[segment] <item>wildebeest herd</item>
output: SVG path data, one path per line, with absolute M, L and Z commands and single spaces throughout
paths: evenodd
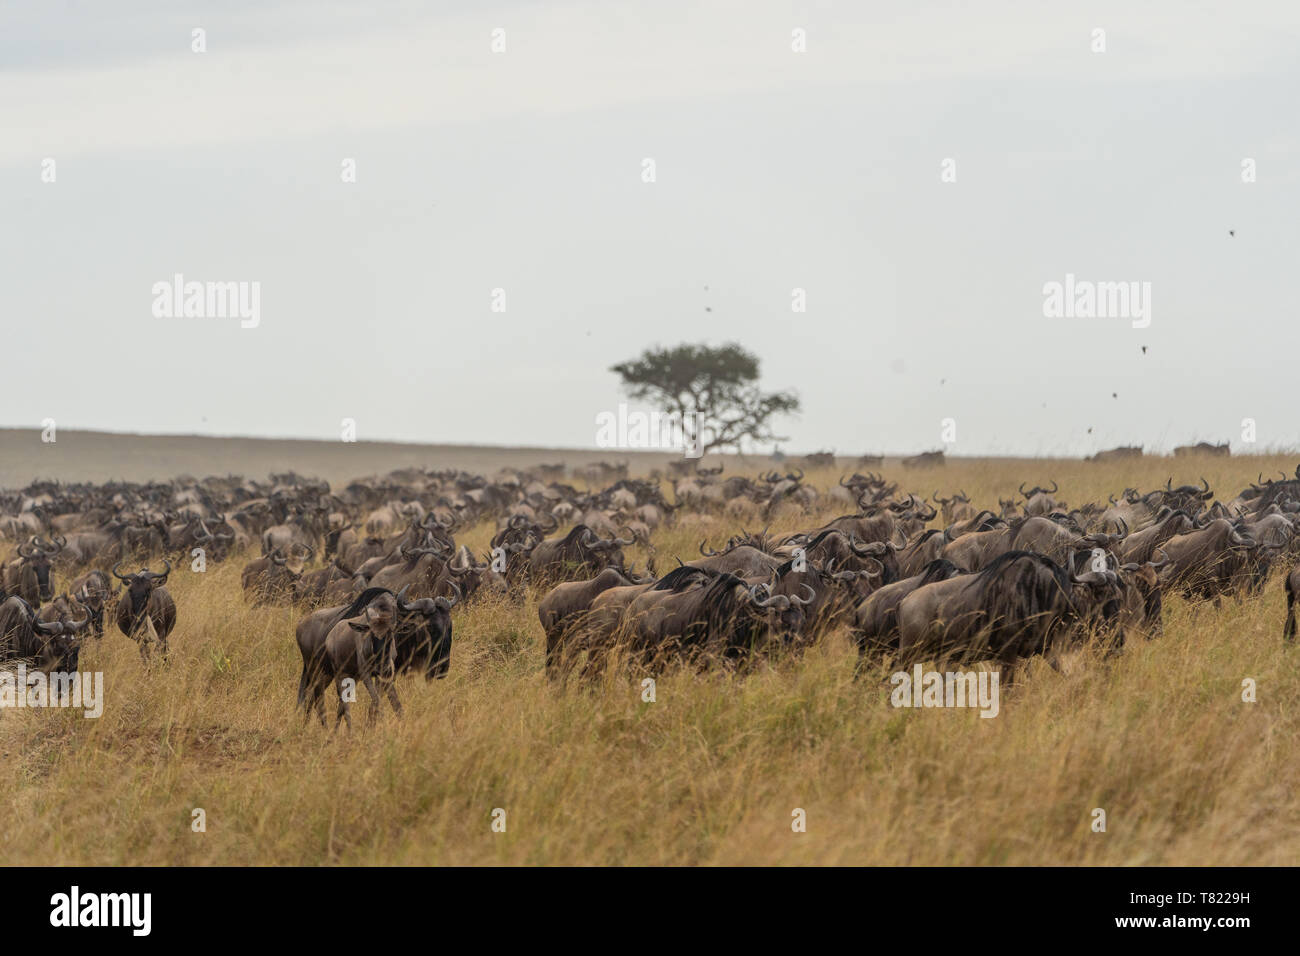
M 845 475 L 827 489 L 814 488 L 799 470 L 748 477 L 688 463 L 644 479 L 626 477 L 626 466 L 591 466 L 580 475 L 587 488 L 565 483 L 559 465 L 507 471 L 490 478 L 456 470 L 405 469 L 335 488 L 288 472 L 264 482 L 231 476 L 146 483 L 63 484 L 46 480 L 0 495 L 0 539 L 7 539 L 0 571 L 0 661 L 23 660 L 45 672 L 76 670 L 83 641 L 104 639 L 106 614 L 138 646 L 146 664 L 166 662 L 169 638 L 185 615 L 167 589 L 169 577 L 235 558 L 246 562 L 240 577 L 245 599 L 252 606 L 293 605 L 304 613 L 293 635 L 302 658 L 297 705 L 326 723 L 324 695 L 332 682 L 340 698 L 335 725 L 349 717 L 353 688 L 364 685 L 375 714 L 382 694 L 401 712 L 394 679 L 405 671 L 439 679 L 450 669 L 454 606 L 534 597 L 545 639 L 545 669 L 557 685 L 573 673 L 589 679 L 615 661 L 651 672 L 674 659 L 696 667 L 742 667 L 774 649 L 801 650 L 838 627 L 851 633 L 861 660 L 989 662 L 1009 681 L 1019 663 L 1092 639 L 1117 653 L 1131 640 L 1160 635 L 1164 593 L 1214 601 L 1258 595 L 1275 564 L 1286 569 L 1284 639 L 1294 640 L 1300 573 L 1291 560 L 1300 546 L 1300 475 L 1255 481 L 1228 500 L 1217 500 L 1208 483 L 1125 490 L 1103 502 L 1067 503 L 1054 480 L 982 509 L 961 489 L 925 497 L 873 473 Z M 666 556 L 654 547 L 661 532 L 700 514 L 731 524 L 737 533 L 690 554 Z M 485 525 L 494 532 L 477 555 L 455 535 Z M 843 514 L 798 528 L 800 517 L 832 505 Z M 797 529 L 770 535 L 765 525 L 778 518 Z M 642 573 L 627 558 L 634 547 L 646 555 Z

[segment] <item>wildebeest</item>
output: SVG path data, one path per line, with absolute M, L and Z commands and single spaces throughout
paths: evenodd
M 852 632 L 858 648 L 860 663 L 870 648 L 883 649 L 897 649 L 899 636 L 898 607 L 907 596 L 923 586 L 952 578 L 965 573 L 952 562 L 939 558 L 931 561 L 917 573 L 901 580 L 883 585 L 855 607 Z
M 79 620 L 41 620 L 32 605 L 16 594 L 0 603 L 0 661 L 21 659 L 31 661 L 42 672 L 60 671 L 71 672 L 77 669 L 81 638 L 78 634 L 89 621 L 88 615 Z
M 298 691 L 298 706 L 304 707 L 304 717 L 308 719 L 314 708 L 322 724 L 326 723 L 323 697 L 324 691 L 335 674 L 333 659 L 328 650 L 328 639 L 335 627 L 350 620 L 364 621 L 391 622 L 397 613 L 396 595 L 384 588 L 368 588 L 347 604 L 315 611 L 300 620 L 296 628 L 295 637 L 303 662 Z M 343 715 L 341 694 L 339 717 Z
M 427 597 L 412 601 L 406 600 L 406 589 L 396 595 L 397 613 L 394 640 L 394 673 L 417 671 L 423 674 L 426 681 L 445 678 L 449 670 L 452 644 L 452 625 L 450 612 L 463 596 L 453 581 L 450 585 L 452 596 Z
M 91 570 L 74 579 L 69 586 L 69 593 L 82 605 L 90 611 L 91 621 L 91 633 L 97 638 L 102 638 L 104 634 L 104 614 L 109 602 L 121 593 L 121 589 L 114 590 L 109 575 L 101 570 Z
M 585 631 L 586 645 L 591 653 L 587 673 L 595 672 L 613 647 L 625 639 L 630 651 L 645 664 L 680 656 L 694 661 L 712 660 L 741 664 L 775 637 L 783 640 L 789 636 L 788 620 L 782 616 L 794 606 L 787 595 L 773 595 L 767 585 L 753 585 L 732 574 L 682 566 L 634 597 L 611 626 L 598 631 L 589 626 Z M 602 598 L 622 589 L 609 589 Z
M 1223 457 L 1230 457 L 1230 443 L 1214 444 L 1202 441 L 1192 445 L 1177 446 L 1174 450 L 1175 457 L 1183 457 L 1197 455 L 1209 455 Z
M 124 575 L 119 572 L 120 562 L 112 570 L 112 575 L 123 583 L 123 592 L 116 609 L 116 622 L 121 633 L 138 642 L 141 655 L 146 662 L 150 660 L 152 645 L 156 642 L 165 661 L 168 650 L 168 638 L 176 623 L 177 611 L 175 603 L 165 586 L 171 570 L 170 562 L 165 561 L 166 571 L 159 573 L 143 568 L 134 574 Z
M 572 626 L 588 611 L 596 597 L 611 588 L 653 583 L 649 581 L 634 581 L 616 568 L 607 568 L 588 580 L 561 582 L 551 589 L 538 604 L 538 615 L 546 637 L 545 663 L 548 673 L 555 675 L 561 667 L 557 652 L 564 638 L 566 630 Z
M 634 544 L 633 538 L 600 538 L 586 525 L 578 524 L 562 537 L 544 540 L 531 551 L 528 560 L 528 579 L 535 584 L 545 584 L 563 580 L 580 580 L 593 576 L 606 567 L 624 568 L 623 548 Z
M 918 454 L 901 460 L 903 467 L 908 469 L 940 466 L 945 464 L 945 456 L 943 450 L 936 450 Z
M 1075 573 L 1041 554 L 1017 550 L 1004 553 L 979 572 L 925 585 L 904 598 L 898 607 L 899 647 L 903 662 L 919 661 L 928 656 L 959 661 L 989 659 L 1003 666 L 1003 681 L 1010 682 L 1017 660 L 1049 650 L 1058 639 L 1088 616 L 1107 621 L 1120 613 L 1121 593 L 1117 574 L 1110 570 Z
M 61 546 L 57 537 L 53 544 L 42 548 L 43 543 L 37 536 L 33 536 L 24 544 L 20 544 L 16 552 L 17 556 L 3 567 L 3 579 L 0 583 L 0 595 L 18 595 L 34 607 L 52 598 L 54 593 L 51 577 L 51 560 L 59 551 Z
M 1083 460 L 1095 462 L 1109 462 L 1126 460 L 1143 456 L 1143 446 L 1121 446 L 1111 449 L 1100 451 L 1091 456 L 1087 457 Z

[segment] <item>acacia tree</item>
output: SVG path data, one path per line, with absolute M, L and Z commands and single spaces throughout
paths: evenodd
M 650 348 L 635 359 L 612 366 L 630 397 L 653 404 L 685 421 L 697 413 L 702 433 L 699 437 L 701 451 L 739 449 L 743 439 L 766 443 L 788 440 L 772 431 L 771 419 L 776 415 L 798 413 L 801 402 L 792 391 L 765 393 L 758 387 L 759 358 L 734 342 L 717 347 L 684 344 L 671 348 Z

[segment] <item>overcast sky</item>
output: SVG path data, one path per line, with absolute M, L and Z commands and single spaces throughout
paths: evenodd
M 402 3 L 274 0 L 66 2 L 2 0 L 0 10 L 0 308 L 4 324 L 0 425 L 175 433 L 330 438 L 352 417 L 360 439 L 592 447 L 597 415 L 624 400 L 610 367 L 650 345 L 738 340 L 761 357 L 764 386 L 798 391 L 805 411 L 780 423 L 787 451 L 904 452 L 941 446 L 941 420 L 955 419 L 954 454 L 1082 454 L 1120 443 L 1158 448 L 1197 439 L 1240 442 L 1243 418 L 1256 419 L 1259 446 L 1300 444 L 1295 395 L 1300 194 L 1300 4 L 1292 2 L 1009 3 L 666 0 Z M 260 325 L 243 329 L 238 318 L 157 318 L 152 287 L 180 272 L 187 280 L 260 282 Z M 1081 280 L 1150 283 L 1150 320 L 1044 317 L 1045 283 Z M 807 312 L 791 311 L 793 289 L 806 289 Z M 206 31 L 206 53 L 192 53 L 193 29 Z M 344 159 L 356 159 L 356 183 L 342 182 Z M 505 289 L 505 312 L 492 311 L 493 289 Z M 942 182 L 945 159 L 955 160 L 956 182 Z M 806 31 L 806 53 L 793 50 L 795 29 Z

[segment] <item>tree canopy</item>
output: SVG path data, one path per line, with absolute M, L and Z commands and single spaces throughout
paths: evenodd
M 612 366 L 630 397 L 653 404 L 685 421 L 697 412 L 701 426 L 700 446 L 702 451 L 739 449 L 744 438 L 760 444 L 788 440 L 774 433 L 771 420 L 777 415 L 797 413 L 801 408 L 797 395 L 791 391 L 764 393 L 759 386 L 760 360 L 735 342 L 717 346 L 683 344 L 669 348 L 652 347 L 643 352 L 638 358 Z

